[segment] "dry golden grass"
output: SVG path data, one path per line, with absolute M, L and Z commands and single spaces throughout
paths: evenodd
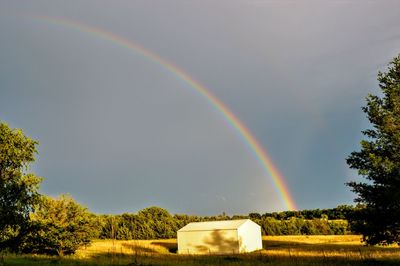
M 264 250 L 253 253 L 259 256 L 282 258 L 315 258 L 332 259 L 337 258 L 357 260 L 385 259 L 396 260 L 400 260 L 400 251 L 397 246 L 383 247 L 366 247 L 361 242 L 361 237 L 357 235 L 341 235 L 339 236 L 263 236 L 263 242 Z M 87 259 L 102 255 L 125 255 L 132 256 L 155 255 L 180 256 L 174 253 L 177 247 L 175 238 L 168 240 L 139 240 L 123 241 L 101 240 L 94 241 L 91 246 L 81 249 L 77 252 L 76 256 Z
M 83 258 L 88 258 L 104 254 L 125 255 L 132 255 L 155 254 L 170 254 L 176 250 L 177 244 L 176 239 L 172 239 L 168 240 L 104 240 L 97 240 L 93 241 L 91 245 L 80 249 L 76 252 L 76 256 Z
M 263 236 L 263 241 L 280 241 L 297 243 L 310 244 L 338 244 L 353 245 L 362 246 L 361 239 L 361 235 L 308 235 L 310 236 L 304 235 L 297 235 L 292 236 Z
M 375 266 L 400 265 L 400 248 L 396 246 L 386 247 L 366 247 L 360 242 L 361 236 L 346 235 L 348 236 L 267 236 L 263 237 L 263 250 L 248 254 L 236 255 L 205 255 L 199 256 L 179 255 L 175 253 L 177 246 L 176 239 L 164 240 L 136 240 L 126 241 L 96 240 L 89 246 L 80 249 L 75 255 L 58 258 L 46 256 L 36 256 L 28 255 L 24 256 L 14 255 L 5 256 L 3 265 L 31 265 L 44 266 L 57 264 L 61 266 L 70 265 L 176 265 L 184 266 L 203 265 L 235 265 L 239 266 L 250 265 L 290 266 L 295 265 L 329 265 L 333 266 L 342 265 L 354 266 L 363 265 Z
M 370 247 L 364 246 L 361 242 L 361 236 L 355 235 L 342 235 L 338 236 L 263 236 L 264 253 L 271 256 L 298 257 L 322 257 L 326 259 L 333 258 L 347 258 L 357 260 L 363 260 L 367 259 L 371 260 L 378 259 L 391 259 L 400 260 L 400 251 L 397 245 L 382 247 Z

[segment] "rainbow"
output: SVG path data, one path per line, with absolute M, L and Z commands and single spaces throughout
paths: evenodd
M 91 34 L 101 38 L 112 42 L 137 53 L 170 71 L 173 74 L 188 84 L 208 101 L 215 109 L 219 111 L 227 122 L 236 130 L 253 153 L 265 171 L 272 179 L 276 190 L 281 197 L 284 204 L 289 210 L 297 210 L 296 205 L 285 182 L 284 178 L 272 161 L 270 157 L 247 127 L 240 121 L 228 107 L 209 90 L 203 85 L 177 66 L 134 42 L 130 41 L 105 30 L 86 25 L 82 23 L 65 19 L 43 16 L 33 16 L 34 19 L 47 22 L 53 24 L 60 25 Z

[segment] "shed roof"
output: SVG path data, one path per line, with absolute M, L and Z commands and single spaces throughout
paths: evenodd
M 199 231 L 220 230 L 232 230 L 237 229 L 246 222 L 251 220 L 247 219 L 244 219 L 240 220 L 233 220 L 221 221 L 201 222 L 193 222 L 188 224 L 179 230 L 178 231 L 178 232 Z

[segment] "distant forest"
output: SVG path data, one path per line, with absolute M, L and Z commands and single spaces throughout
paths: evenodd
M 119 215 L 98 215 L 98 237 L 105 239 L 117 239 L 121 240 L 142 239 L 160 239 L 175 238 L 177 230 L 191 222 L 245 219 L 250 219 L 261 226 L 263 235 L 340 235 L 356 233 L 348 221 L 358 208 L 347 205 L 342 205 L 332 209 L 323 209 L 292 211 L 276 212 L 260 214 L 261 213 L 251 213 L 247 215 L 238 215 L 228 216 L 225 214 L 214 216 L 203 216 L 180 214 L 173 215 L 163 208 L 157 207 L 150 207 L 142 210 L 135 214 L 127 213 Z

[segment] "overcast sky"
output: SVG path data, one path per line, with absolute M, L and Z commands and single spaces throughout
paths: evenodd
M 25 133 L 40 142 L 38 158 L 31 170 L 45 179 L 41 186 L 42 192 L 53 196 L 67 192 L 91 210 L 100 213 L 134 212 L 155 204 L 176 213 L 213 215 L 223 213 L 232 214 L 286 210 L 281 197 L 275 190 L 271 180 L 251 152 L 218 112 L 188 84 L 160 65 L 135 52 L 92 34 L 58 24 L 37 20 L 34 16 L 46 16 L 74 21 L 107 31 L 140 45 L 179 67 L 203 84 L 233 111 L 258 139 L 282 174 L 299 209 L 330 208 L 342 204 L 351 204 L 355 196 L 344 183 L 359 177 L 346 166 L 345 160 L 349 153 L 359 147 L 360 131 L 369 126 L 361 110 L 367 93 L 378 93 L 376 76 L 400 50 L 400 1 L 394 1 L 174 1 L 88 1 L 0 1 L 0 119 L 11 126 L 24 129 Z

